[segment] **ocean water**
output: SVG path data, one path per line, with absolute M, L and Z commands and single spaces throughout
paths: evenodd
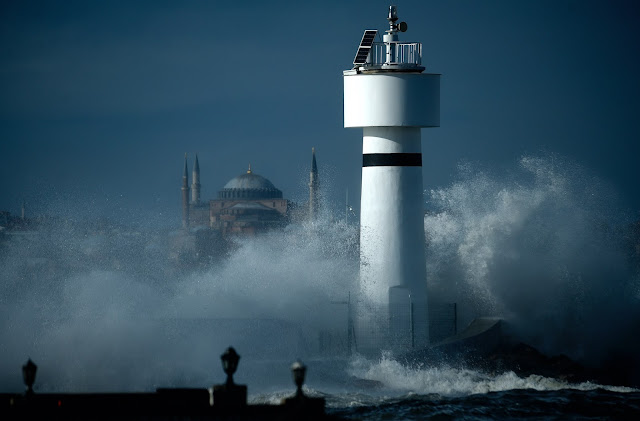
M 309 396 L 324 397 L 327 403 L 327 413 L 346 419 L 363 420 L 384 420 L 513 419 L 638 419 L 640 415 L 640 390 L 627 387 L 604 385 L 588 382 L 571 384 L 561 380 L 534 375 L 522 378 L 511 372 L 489 374 L 467 369 L 443 366 L 433 367 L 405 367 L 389 356 L 384 356 L 377 360 L 357 356 L 347 360 L 316 360 L 308 362 L 312 384 L 303 388 Z M 250 388 L 250 401 L 257 403 L 277 403 L 292 392 L 286 390 L 252 394 Z
M 361 420 L 507 420 L 512 419 L 565 420 L 610 420 L 620 419 L 637 420 L 640 415 L 640 393 L 636 392 L 623 393 L 610 391 L 605 388 L 598 388 L 586 391 L 569 388 L 559 390 L 543 391 L 532 389 L 516 389 L 457 397 L 444 396 L 437 394 L 415 394 L 393 398 L 381 399 L 377 403 L 342 406 L 339 402 L 327 412 L 346 419 Z

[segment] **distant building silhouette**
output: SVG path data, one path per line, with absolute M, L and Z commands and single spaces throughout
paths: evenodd
M 197 231 L 205 228 L 216 233 L 199 234 L 217 238 L 225 238 L 231 235 L 253 235 L 273 229 L 283 228 L 291 219 L 300 219 L 306 216 L 311 220 L 316 218 L 318 207 L 318 193 L 319 187 L 317 163 L 314 148 L 312 148 L 312 157 L 309 187 L 309 201 L 305 207 L 299 207 L 284 197 L 282 191 L 275 187 L 271 181 L 253 171 L 250 164 L 247 171 L 229 180 L 217 194 L 217 198 L 206 201 L 201 201 L 200 167 L 197 154 L 194 161 L 191 187 L 189 187 L 187 155 L 185 157 L 181 188 L 182 200 L 182 227 L 191 231 Z
M 181 191 L 182 193 L 182 224 L 183 228 L 188 228 L 189 224 L 189 195 L 188 174 L 187 159 L 187 155 L 185 152 L 184 166 Z
M 200 204 L 200 173 L 198 157 L 196 153 L 192 176 L 191 197 L 191 201 L 192 205 L 196 205 L 196 206 Z
M 214 258 L 224 255 L 227 250 L 229 238 L 235 236 L 249 236 L 275 229 L 281 229 L 291 221 L 313 220 L 317 217 L 319 185 L 315 149 L 312 149 L 309 189 L 309 202 L 303 206 L 299 206 L 284 197 L 282 191 L 275 187 L 271 181 L 253 171 L 250 164 L 247 171 L 229 180 L 217 194 L 217 198 L 201 201 L 200 167 L 197 154 L 194 161 L 191 187 L 189 184 L 187 154 L 185 158 L 181 185 L 182 207 L 182 233 L 175 233 L 173 239 L 172 256 L 186 263 L 206 257 Z
M 9 211 L 0 211 L 0 232 L 8 231 L 21 230 L 27 230 L 35 228 L 38 225 L 36 220 L 26 217 L 26 204 L 23 199 L 21 206 L 20 212 L 20 216 L 16 216 L 12 215 Z
M 312 160 L 310 174 L 309 191 L 308 214 L 310 221 L 314 221 L 317 216 L 319 203 L 318 196 L 319 187 L 318 174 L 315 152 L 315 148 L 312 148 Z

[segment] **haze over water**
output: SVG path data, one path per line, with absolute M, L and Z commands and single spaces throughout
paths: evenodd
M 189 270 L 179 268 L 167 259 L 172 232 L 136 227 L 114 231 L 82 228 L 63 223 L 43 228 L 35 235 L 17 235 L 2 243 L 0 281 L 0 387 L 6 391 L 21 391 L 20 366 L 29 356 L 40 365 L 36 391 L 76 391 L 152 390 L 159 386 L 207 387 L 224 379 L 218 358 L 226 346 L 234 345 L 242 357 L 236 380 L 248 384 L 251 401 L 274 402 L 293 390 L 287 367 L 297 356 L 309 363 L 309 393 L 327 393 L 332 409 L 388 405 L 390 400 L 435 395 L 446 399 L 522 389 L 553 391 L 575 389 L 586 392 L 601 388 L 592 382 L 573 386 L 563 381 L 536 376 L 521 378 L 510 372 L 489 374 L 463 367 L 432 366 L 428 363 L 402 367 L 390 353 L 379 359 L 318 356 L 317 332 L 321 329 L 342 329 L 346 324 L 346 306 L 332 303 L 345 300 L 349 291 L 357 291 L 357 225 L 341 222 L 342 214 L 331 215 L 332 204 L 325 204 L 323 217 L 315 224 L 297 224 L 253 238 L 239 239 L 229 255 L 215 262 Z M 425 217 L 428 282 L 431 298 L 458 303 L 460 328 L 477 316 L 503 316 L 528 343 L 553 356 L 562 352 L 579 361 L 595 365 L 610 363 L 611 358 L 625 358 L 631 370 L 638 370 L 640 318 L 640 281 L 637 250 L 638 234 L 632 231 L 633 220 L 619 207 L 610 188 L 579 165 L 557 156 L 524 156 L 504 173 L 462 164 L 456 182 L 424 195 L 429 212 Z M 363 389 L 348 381 L 353 378 L 381 381 L 381 389 Z M 634 392 L 629 388 L 607 387 L 613 393 Z

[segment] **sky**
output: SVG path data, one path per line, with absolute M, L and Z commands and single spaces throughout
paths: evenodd
M 312 147 L 316 148 L 322 186 L 335 203 L 343 202 L 348 188 L 350 201 L 358 210 L 361 164 L 361 129 L 343 129 L 343 70 L 349 69 L 364 29 L 386 30 L 388 1 L 251 2 L 185 1 L 25 1 L 0 3 L 0 209 L 17 214 L 24 199 L 30 214 L 74 213 L 85 216 L 154 215 L 179 224 L 183 155 L 188 152 L 190 169 L 195 152 L 199 156 L 203 199 L 213 198 L 226 182 L 249 167 L 272 181 L 290 200 L 305 201 Z M 640 5 L 633 1 L 397 1 L 399 18 L 409 24 L 400 40 L 423 42 L 423 62 L 428 72 L 441 73 L 441 128 L 423 129 L 423 172 L 426 191 L 452 184 L 460 162 L 470 162 L 497 172 L 510 167 L 523 155 L 554 154 L 571 159 L 610 185 L 624 206 L 640 217 L 639 170 L 640 145 Z

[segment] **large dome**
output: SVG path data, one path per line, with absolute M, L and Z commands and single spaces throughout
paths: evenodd
M 257 174 L 247 172 L 236 177 L 230 180 L 224 187 L 224 189 L 276 189 L 274 185 L 267 179 Z
M 282 192 L 278 189 L 267 179 L 259 175 L 254 173 L 250 169 L 245 173 L 240 175 L 230 180 L 218 194 L 218 199 L 263 199 L 282 198 Z

